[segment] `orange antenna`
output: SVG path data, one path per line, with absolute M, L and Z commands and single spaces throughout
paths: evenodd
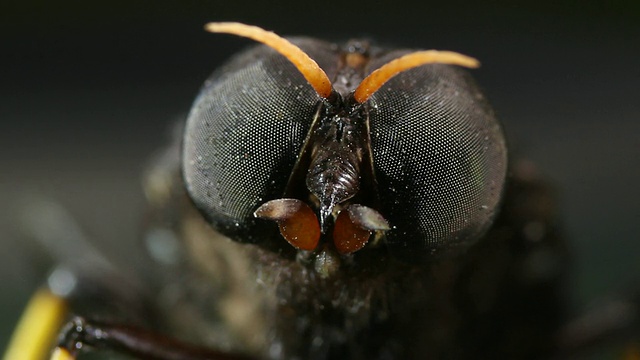
M 399 73 L 425 64 L 436 63 L 457 65 L 470 68 L 477 68 L 480 64 L 478 60 L 455 52 L 445 51 L 428 50 L 426 51 L 420 51 L 408 54 L 387 63 L 376 70 L 366 77 L 355 90 L 354 97 L 357 102 L 362 103 L 369 99 L 371 95 L 377 91 L 386 82 Z
M 205 30 L 214 33 L 226 33 L 249 38 L 264 44 L 272 48 L 284 56 L 293 63 L 320 96 L 324 98 L 328 98 L 332 91 L 331 83 L 325 72 L 319 67 L 317 63 L 298 47 L 287 40 L 273 33 L 257 27 L 234 22 L 213 22 L 205 24 Z

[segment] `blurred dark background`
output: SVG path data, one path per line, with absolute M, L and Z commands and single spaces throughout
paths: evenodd
M 168 142 L 170 126 L 184 118 L 202 82 L 222 60 L 251 42 L 227 36 L 207 34 L 201 29 L 206 21 L 233 20 L 259 25 L 286 35 L 307 35 L 333 40 L 365 36 L 398 46 L 455 50 L 479 58 L 484 65 L 474 73 L 497 109 L 517 154 L 532 159 L 558 190 L 561 216 L 572 253 L 569 293 L 576 310 L 604 295 L 640 286 L 640 3 L 636 1 L 585 2 L 581 1 L 493 1 L 482 4 L 464 1 L 434 2 L 416 0 L 325 2 L 154 1 L 30 1 L 4 0 L 0 6 L 0 265 L 0 349 L 4 348 L 9 334 L 31 292 L 46 278 L 47 260 L 28 240 L 29 234 L 29 199 L 49 199 L 65 207 L 99 249 L 122 264 L 136 262 L 139 247 L 134 247 L 145 206 L 139 178 L 149 157 Z

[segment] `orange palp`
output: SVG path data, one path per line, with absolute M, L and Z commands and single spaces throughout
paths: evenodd
M 354 95 L 355 100 L 360 103 L 364 102 L 390 79 L 399 73 L 425 64 L 436 63 L 457 65 L 470 68 L 476 68 L 480 65 L 478 60 L 455 52 L 445 51 L 428 50 L 424 51 L 420 51 L 408 54 L 387 63 L 376 70 L 364 79 L 356 89 Z
M 367 244 L 371 235 L 375 231 L 385 231 L 390 229 L 389 224 L 380 213 L 373 209 L 359 204 L 352 204 L 340 212 L 334 226 L 333 239 L 337 250 L 342 254 L 348 254 L 359 250 Z
M 333 236 L 334 244 L 339 253 L 344 254 L 352 253 L 361 249 L 367 244 L 372 232 L 357 225 L 351 218 L 348 210 L 342 210 L 338 216 L 334 225 Z
M 324 98 L 328 98 L 332 91 L 331 83 L 325 72 L 319 67 L 317 63 L 299 48 L 287 40 L 273 33 L 258 27 L 234 22 L 212 22 L 205 25 L 205 29 L 210 32 L 217 33 L 226 33 L 246 37 L 264 44 L 272 48 L 284 56 L 293 63 L 320 96 Z
M 297 199 L 277 199 L 266 202 L 262 205 L 254 212 L 254 216 L 275 221 L 279 226 L 281 235 L 293 246 L 298 249 L 310 251 L 315 249 L 320 239 L 320 228 L 318 220 L 312 209 L 305 203 Z

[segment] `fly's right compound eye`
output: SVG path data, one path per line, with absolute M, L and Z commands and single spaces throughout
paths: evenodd
M 194 103 L 185 130 L 183 173 L 188 192 L 196 206 L 218 230 L 238 241 L 260 243 L 283 240 L 270 237 L 276 221 L 282 237 L 297 249 L 308 251 L 327 246 L 342 254 L 349 254 L 366 247 L 374 235 L 378 240 L 370 246 L 382 246 L 401 259 L 422 260 L 443 250 L 468 246 L 478 240 L 491 224 L 499 206 L 506 175 L 506 147 L 502 130 L 484 97 L 468 74 L 455 66 L 475 67 L 479 64 L 473 59 L 453 52 L 388 50 L 364 46 L 338 46 L 313 39 L 299 38 L 291 43 L 259 28 L 233 23 L 214 23 L 207 26 L 209 30 L 249 37 L 269 45 L 256 47 L 237 55 L 211 77 Z

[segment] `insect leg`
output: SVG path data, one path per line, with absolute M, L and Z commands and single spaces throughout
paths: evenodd
M 14 333 L 4 356 L 4 360 L 22 359 L 27 360 L 36 360 L 43 359 L 54 342 L 56 334 L 66 315 L 67 305 L 65 300 L 56 296 L 47 290 L 39 290 L 33 297 L 29 303 Z
M 188 344 L 172 338 L 137 327 L 118 324 L 112 324 L 89 320 L 76 316 L 69 321 L 63 328 L 54 357 L 50 360 L 75 359 L 78 353 L 87 347 L 99 349 L 111 350 L 143 359 L 168 360 L 248 360 L 252 358 L 243 355 L 229 354 L 203 347 Z

